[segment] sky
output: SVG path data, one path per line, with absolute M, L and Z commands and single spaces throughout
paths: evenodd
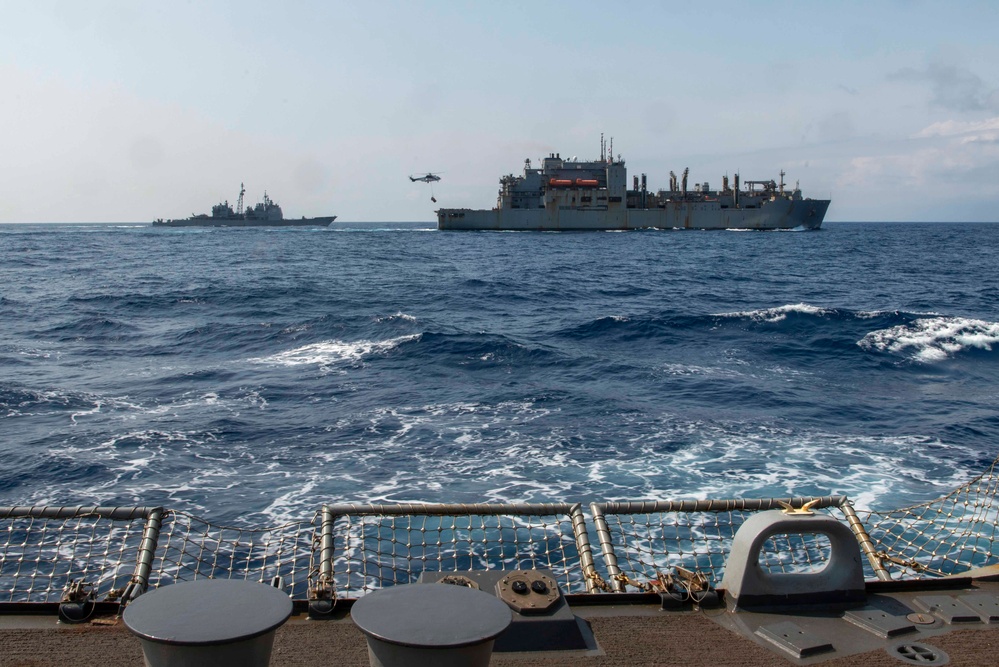
M 603 132 L 632 175 L 647 173 L 650 189 L 667 187 L 670 172 L 690 168 L 690 180 L 720 186 L 722 175 L 740 173 L 743 180 L 777 179 L 782 168 L 807 197 L 833 199 L 826 221 L 999 221 L 999 2 L 842 1 L 575 2 L 428 2 L 408 1 L 173 2 L 0 0 L 0 222 L 141 222 L 208 212 L 214 203 L 236 200 L 242 181 L 248 204 L 260 201 L 265 190 L 292 217 L 336 214 L 345 222 L 434 221 L 437 206 L 483 208 L 495 206 L 499 177 L 551 153 L 596 160 Z M 432 170 L 443 178 L 432 186 L 406 178 Z

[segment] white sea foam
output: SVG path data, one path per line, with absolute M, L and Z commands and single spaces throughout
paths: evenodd
M 108 472 L 85 489 L 57 483 L 26 501 L 52 501 L 74 494 L 108 495 L 167 503 L 197 512 L 215 497 L 233 493 L 269 499 L 262 510 L 253 510 L 257 524 L 308 518 L 315 510 L 318 497 L 358 502 L 549 502 L 570 499 L 595 500 L 688 499 L 847 494 L 859 508 L 888 509 L 941 496 L 979 472 L 958 466 L 941 468 L 940 460 L 977 460 L 983 453 L 920 434 L 877 436 L 803 430 L 791 425 L 748 422 L 717 422 L 668 416 L 618 415 L 582 433 L 560 415 L 560 410 L 525 400 L 493 404 L 460 402 L 378 408 L 365 413 L 339 417 L 316 435 L 314 448 L 298 450 L 300 456 L 278 460 L 243 443 L 227 442 L 210 432 L 161 429 L 133 429 L 96 444 L 78 443 L 50 450 L 49 456 L 99 461 Z M 619 436 L 612 447 L 600 437 L 603 429 L 613 429 Z M 157 483 L 162 477 L 177 478 L 181 484 L 168 486 Z
M 718 366 L 709 366 L 692 364 L 672 363 L 668 363 L 659 367 L 659 370 L 663 375 L 677 377 L 696 376 L 726 378 L 736 378 L 743 377 L 744 374 L 733 368 Z
M 263 409 L 268 406 L 267 400 L 256 390 L 241 387 L 238 394 L 231 392 L 223 397 L 214 391 L 204 392 L 186 392 L 172 402 L 146 404 L 135 402 L 128 396 L 107 396 L 55 391 L 37 392 L 37 399 L 57 404 L 64 404 L 72 401 L 89 402 L 93 406 L 77 408 L 70 415 L 70 421 L 76 425 L 82 418 L 104 415 L 123 416 L 129 420 L 141 416 L 176 415 L 189 410 L 202 411 L 207 407 L 236 413 L 247 407 Z
M 979 459 L 983 453 L 920 435 L 871 436 L 803 431 L 787 426 L 678 420 L 669 418 L 618 425 L 619 429 L 634 434 L 614 449 L 571 448 L 559 462 L 562 466 L 558 479 L 570 485 L 563 497 L 598 497 L 604 500 L 670 499 L 791 496 L 847 494 L 859 507 L 889 509 L 943 495 L 980 471 L 959 467 L 941 472 L 940 458 Z M 543 481 L 547 475 L 536 464 L 519 469 L 503 466 L 511 479 Z M 538 499 L 553 499 L 539 492 Z M 560 451 L 556 441 L 548 445 Z
M 18 355 L 28 358 L 48 359 L 54 356 L 57 360 L 62 357 L 62 353 L 57 351 L 53 352 L 54 351 L 43 350 L 32 348 L 26 348 L 24 349 L 17 350 Z
M 93 406 L 87 409 L 76 409 L 70 416 L 70 421 L 75 425 L 79 418 L 106 413 L 121 411 L 125 412 L 134 411 L 141 411 L 145 408 L 140 405 L 127 400 L 128 397 L 106 397 L 94 394 L 86 394 L 64 393 L 57 391 L 45 391 L 38 395 L 48 402 L 57 403 L 70 402 L 76 400 L 83 402 L 92 402 Z
M 795 313 L 814 315 L 823 315 L 831 312 L 827 309 L 803 303 L 798 304 L 791 304 L 773 308 L 748 311 L 740 311 L 716 314 L 717 317 L 749 318 L 755 321 L 775 323 L 785 320 L 788 314 Z
M 74 424 L 76 424 L 78 418 L 96 414 L 101 412 L 101 410 L 103 403 L 101 400 L 96 400 L 93 407 L 88 410 L 80 410 L 76 411 L 70 415 L 70 421 Z
M 268 506 L 259 512 L 274 524 L 290 522 L 307 516 L 307 512 L 300 512 L 298 508 L 303 498 L 309 498 L 318 484 L 315 480 L 308 480 L 303 484 L 297 485 L 292 488 L 285 488 L 283 493 L 273 498 Z
M 933 362 L 943 360 L 964 350 L 977 349 L 991 351 L 993 345 L 999 343 L 999 323 L 959 317 L 934 317 L 918 319 L 910 323 L 868 333 L 857 344 L 866 350 L 904 355 L 920 362 Z
M 854 314 L 857 319 L 871 319 L 888 315 L 893 316 L 900 315 L 898 310 L 889 311 L 881 310 L 877 310 L 875 311 L 859 311 Z M 931 312 L 922 312 L 910 313 L 913 315 L 924 317 L 936 317 L 940 316 L 940 313 L 929 311 Z
M 375 318 L 377 323 L 382 323 L 396 321 L 401 321 L 413 323 L 417 322 L 417 318 L 414 316 L 400 312 L 398 312 L 392 315 Z
M 405 342 L 419 339 L 421 334 L 414 334 L 381 341 L 356 341 L 350 342 L 334 340 L 310 344 L 263 358 L 250 358 L 249 362 L 289 366 L 314 365 L 325 368 L 342 363 L 355 363 L 370 355 L 384 353 Z

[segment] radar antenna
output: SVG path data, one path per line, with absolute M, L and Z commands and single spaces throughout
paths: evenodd
M 241 183 L 241 188 L 238 199 L 237 204 L 237 216 L 243 216 L 244 197 L 245 191 L 244 185 L 245 184 Z

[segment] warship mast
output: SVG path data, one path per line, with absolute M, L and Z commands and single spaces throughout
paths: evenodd
M 238 217 L 243 217 L 244 196 L 245 192 L 245 188 L 243 183 L 241 181 L 241 189 L 238 198 L 237 205 L 237 209 L 236 213 Z

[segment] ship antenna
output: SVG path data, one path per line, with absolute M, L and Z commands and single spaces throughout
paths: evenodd
M 237 215 L 242 217 L 243 211 L 244 198 L 245 190 L 244 185 L 241 181 L 241 188 L 238 199 L 237 208 Z

